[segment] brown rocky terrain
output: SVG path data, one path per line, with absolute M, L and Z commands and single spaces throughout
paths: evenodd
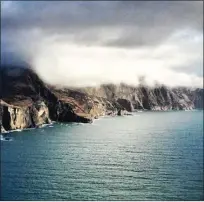
M 109 84 L 111 85 L 103 85 L 98 88 L 90 88 L 78 89 L 81 91 L 86 93 L 90 95 L 95 95 L 103 97 L 108 99 L 112 99 L 116 100 L 129 111 L 137 109 L 148 110 L 189 110 L 194 109 L 203 108 L 203 89 L 193 89 L 184 87 L 174 88 L 170 88 L 166 86 L 160 85 L 161 86 L 151 87 L 142 85 L 135 87 L 129 86 L 125 84 L 122 84 L 118 86 Z
M 47 107 L 44 102 L 39 102 L 39 101 L 31 103 L 25 103 L 28 101 L 22 100 L 21 100 L 19 104 L 14 105 L 8 104 L 1 100 L 1 115 L 0 113 L 1 119 L 1 127 L 2 131 L 7 130 L 23 129 L 24 128 L 38 127 L 43 124 L 47 124 L 51 123 L 51 121 L 49 117 L 49 111 Z
M 50 123 L 51 121 L 68 122 L 82 122 L 87 123 L 92 122 L 93 119 L 105 115 L 127 115 L 136 110 L 189 110 L 197 108 L 203 108 L 203 89 L 175 88 L 169 88 L 165 86 L 149 87 L 142 85 L 135 87 L 122 84 L 117 86 L 112 84 L 102 85 L 99 87 L 95 87 L 77 89 L 69 88 L 58 88 L 54 86 L 49 86 L 42 81 L 35 72 L 30 69 L 15 67 L 1 68 L 0 75 L 0 90 L 1 94 L 0 101 L 0 117 L 1 131 L 27 128 L 34 127 L 39 127 L 40 125 Z

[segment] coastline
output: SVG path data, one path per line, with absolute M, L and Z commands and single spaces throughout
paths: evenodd
M 115 116 L 109 115 L 104 115 L 97 117 L 99 118 L 94 118 L 93 117 L 92 122 L 83 123 L 81 122 L 63 122 L 51 121 L 51 123 L 45 124 L 40 125 L 36 127 L 32 127 L 28 128 L 19 129 L 4 131 L 2 132 L 1 130 L 1 135 L 3 135 L 15 132 L 19 132 L 33 130 L 40 128 L 50 127 L 54 127 L 54 124 L 61 124 L 59 125 L 68 124 L 74 124 L 81 125 L 90 124 L 94 124 L 94 122 L 104 118 L 122 117 L 126 117 L 137 116 L 138 113 L 153 112 L 151 113 L 158 112 L 184 112 L 199 111 L 203 111 L 203 109 L 195 109 L 187 110 L 183 109 L 185 110 L 146 110 L 132 111 L 134 112 L 127 114 L 129 115 L 113 115 Z
M 41 127 L 42 124 L 48 124 L 53 121 L 60 122 L 92 123 L 95 119 L 105 115 L 112 116 L 128 116 L 133 112 L 139 113 L 149 111 L 155 112 L 158 111 L 165 111 L 190 110 L 199 108 L 203 108 L 203 89 L 195 89 L 180 87 L 172 88 L 162 85 L 151 87 L 145 85 L 133 86 L 122 84 L 117 85 L 111 84 L 105 84 L 97 87 L 89 88 L 85 87 L 80 89 L 65 87 L 60 89 L 47 84 L 31 69 L 21 69 L 20 74 L 16 75 L 16 68 L 3 68 L 0 72 L 2 75 L 4 86 L 1 99 L 0 100 L 0 118 L 1 132 L 19 129 L 32 128 Z

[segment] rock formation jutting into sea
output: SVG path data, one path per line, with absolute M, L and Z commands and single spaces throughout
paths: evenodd
M 193 89 L 184 87 L 170 88 L 163 85 L 152 87 L 141 85 L 135 87 L 124 84 L 116 85 L 110 84 L 102 85 L 99 87 L 90 87 L 77 89 L 75 88 L 58 88 L 44 83 L 34 71 L 26 68 L 10 67 L 1 68 L 0 73 L 1 77 L 0 82 L 0 89 L 1 93 L 0 102 L 0 118 L 1 132 L 18 129 L 39 127 L 43 124 L 47 124 L 53 121 L 62 122 L 79 122 L 88 123 L 101 116 L 108 115 L 112 116 L 131 115 L 131 112 L 139 110 L 167 111 L 168 110 L 182 110 L 203 109 L 203 89 Z

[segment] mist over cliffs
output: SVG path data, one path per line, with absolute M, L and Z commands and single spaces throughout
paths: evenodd
M 187 110 L 203 108 L 203 2 L 195 1 L 191 2 L 163 1 L 159 2 L 133 1 L 114 1 L 110 2 L 84 1 L 1 1 L 1 78 L 0 82 L 1 98 L 1 123 L 2 129 L 9 130 L 30 127 L 39 127 L 43 124 L 53 121 L 68 122 L 90 122 L 97 117 L 105 115 L 130 115 L 131 111 L 144 110 Z
M 129 113 L 139 110 L 167 111 L 168 110 L 182 110 L 203 109 L 203 89 L 182 87 L 172 88 L 163 85 L 159 85 L 152 87 L 140 84 L 136 87 L 121 83 L 120 85 L 108 84 L 101 85 L 97 87 L 69 88 L 50 85 L 44 82 L 32 69 L 15 67 L 1 68 L 1 114 L 0 112 L 1 127 L 2 131 L 34 127 L 38 127 L 43 124 L 51 123 L 51 121 L 68 122 L 83 122 L 87 123 L 98 117 L 106 115 L 114 116 L 119 115 L 132 115 Z
M 130 85 L 138 86 L 140 83 L 139 78 L 144 77 L 147 85 L 153 87 L 156 83 L 170 87 L 175 87 L 179 86 L 188 87 L 202 87 L 203 81 L 203 10 L 203 1 L 186 2 L 168 1 L 155 2 L 125 1 L 100 2 L 86 1 L 81 2 L 63 1 L 50 1 L 45 2 L 39 1 L 1 1 L 1 49 L 2 61 L 17 65 L 25 63 L 32 67 L 44 82 L 53 85 L 59 85 L 69 87 L 85 87 L 90 86 L 94 87 L 108 83 L 119 85 L 121 82 Z

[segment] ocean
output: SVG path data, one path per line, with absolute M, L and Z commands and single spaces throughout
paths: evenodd
M 55 123 L 42 128 L 11 132 L 3 135 L 10 138 L 9 141 L 2 139 L 1 144 L 1 200 L 204 200 L 203 187 L 203 111 L 173 111 L 171 112 L 149 112 L 135 113 L 134 116 L 118 117 L 104 117 L 94 121 L 92 124 L 79 124 L 75 123 L 65 124 Z

